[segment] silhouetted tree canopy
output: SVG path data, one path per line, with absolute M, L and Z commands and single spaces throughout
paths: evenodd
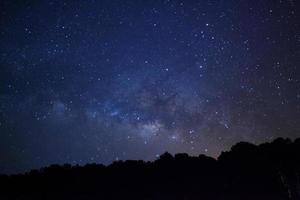
M 140 160 L 117 161 L 108 166 L 97 164 L 88 164 L 84 166 L 54 165 L 37 170 L 32 170 L 24 174 L 14 175 L 0 175 L 0 199 L 108 199 L 188 199 L 230 200 L 235 199 L 255 200 L 259 199 L 270 200 L 300 200 L 300 139 L 294 140 L 279 138 L 272 142 L 259 145 L 243 142 L 238 143 L 232 147 L 230 151 L 224 152 L 216 159 L 202 155 L 194 157 L 184 153 L 179 153 L 174 156 L 167 152 L 163 154 L 156 160 L 152 162 L 147 162 Z

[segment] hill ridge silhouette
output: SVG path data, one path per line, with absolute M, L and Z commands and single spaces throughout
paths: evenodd
M 246 142 L 240 142 L 232 146 L 229 151 L 222 152 L 217 159 L 201 154 L 197 156 L 190 156 L 185 153 L 178 153 L 173 156 L 167 152 L 163 154 L 155 161 L 134 160 L 116 161 L 107 166 L 100 164 L 87 164 L 83 166 L 73 166 L 69 164 L 59 165 L 53 165 L 36 170 L 32 170 L 24 174 L 0 176 L 0 199 L 207 199 L 211 200 L 238 199 L 263 199 L 282 200 L 289 199 L 300 200 L 300 138 L 293 141 L 287 138 L 278 138 L 273 141 L 257 145 Z

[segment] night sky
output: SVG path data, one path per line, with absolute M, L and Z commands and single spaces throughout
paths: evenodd
M 299 1 L 293 0 L 205 0 L 191 1 L 163 0 L 159 1 L 133 0 L 42 1 L 34 0 L 1 0 L 0 9 L 0 173 L 15 173 L 50 165 L 67 163 L 83 165 L 87 163 L 98 163 L 109 164 L 115 160 L 138 159 L 153 160 L 166 151 L 173 153 L 184 152 L 194 155 L 204 154 L 215 157 L 238 141 L 247 141 L 257 144 L 275 139 L 277 137 L 289 137 L 293 139 L 300 136 L 300 8 Z

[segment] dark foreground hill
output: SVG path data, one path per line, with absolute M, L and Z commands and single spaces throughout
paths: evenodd
M 115 162 L 109 166 L 90 164 L 83 167 L 67 165 L 60 166 L 55 165 L 39 170 L 34 170 L 23 175 L 0 176 L 0 199 L 23 199 L 27 200 L 36 199 L 105 199 L 125 199 L 154 200 L 188 200 L 192 199 L 215 200 L 230 200 L 234 199 L 249 200 L 300 200 L 300 138 L 293 141 L 280 138 L 271 143 L 267 143 L 257 146 L 249 143 L 241 142 L 233 146 L 229 152 L 223 152 L 217 160 L 203 155 L 196 157 L 191 157 L 186 154 L 177 154 L 173 156 L 167 153 L 163 154 L 159 159 L 153 162 L 135 161 L 124 161 Z

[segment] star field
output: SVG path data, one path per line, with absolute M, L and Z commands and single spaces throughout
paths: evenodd
M 0 173 L 15 173 L 56 163 L 83 164 L 93 162 L 108 164 L 115 160 L 137 159 L 152 160 L 166 151 L 173 153 L 186 152 L 192 155 L 204 154 L 217 157 L 221 151 L 228 150 L 233 144 L 242 140 L 257 143 L 273 140 L 277 137 L 286 137 L 295 138 L 300 136 L 300 33 L 299 2 L 291 0 L 261 1 L 240 0 L 236 1 L 231 0 L 179 1 L 175 0 L 147 1 L 131 0 L 125 1 L 109 0 L 93 1 L 4 1 L 0 4 Z

